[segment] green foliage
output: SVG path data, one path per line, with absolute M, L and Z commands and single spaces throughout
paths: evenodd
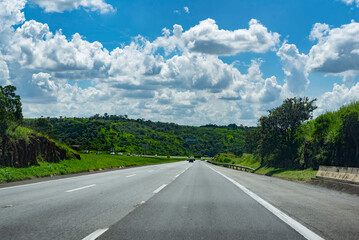
M 255 169 L 261 168 L 260 167 L 260 160 L 256 155 L 250 154 L 243 154 L 243 155 L 236 164 L 248 167 Z
M 261 135 L 260 128 L 256 127 L 257 128 L 250 128 L 250 130 L 245 132 L 244 137 L 245 138 L 244 147 L 246 153 L 256 153 L 258 149 L 258 144 L 261 138 Z
M 22 108 L 20 98 L 20 96 L 15 94 L 16 88 L 16 87 L 9 85 L 4 87 L 0 85 L 0 136 L 3 137 L 7 129 L 12 122 L 16 122 L 17 123 L 21 122 L 23 118 L 22 113 Z
M 255 173 L 263 175 L 276 177 L 290 180 L 301 181 L 309 181 L 316 176 L 317 171 L 310 168 L 302 170 L 284 168 L 264 167 L 266 166 L 259 168 L 255 171 Z
M 219 153 L 221 154 L 217 154 L 215 157 L 215 159 L 217 162 L 226 163 L 231 163 L 232 161 L 235 157 L 235 155 L 227 153 Z
M 307 120 L 312 117 L 312 113 L 316 107 L 313 105 L 315 100 L 309 100 L 309 98 L 291 98 L 283 101 L 282 105 L 269 111 L 269 115 L 261 117 L 257 128 L 246 134 L 246 146 L 250 151 L 259 155 L 261 159 L 261 165 L 263 165 L 278 167 L 294 167 L 299 168 L 300 164 L 297 159 L 297 155 L 299 144 L 296 137 L 297 129 Z
M 20 96 L 16 94 L 15 95 L 16 87 L 9 85 L 4 87 L 0 85 L 0 135 L 1 143 L 0 162 L 6 154 L 6 141 L 7 137 L 6 134 L 10 126 L 17 125 L 21 122 L 23 118 L 22 113 L 22 108 Z M 15 135 L 22 135 L 20 130 L 14 132 Z
M 301 146 L 299 150 L 300 160 L 305 167 L 309 167 L 318 168 L 319 165 L 325 165 L 344 166 L 359 167 L 359 102 L 354 102 L 346 106 L 341 107 L 338 112 L 328 112 L 307 123 L 302 125 L 297 137 L 301 142 Z
M 40 131 L 45 134 L 52 135 L 54 139 L 61 139 L 62 142 L 71 145 L 81 145 L 82 150 L 88 149 L 96 151 L 107 152 L 113 147 L 116 152 L 133 153 L 139 154 L 145 152 L 142 148 L 142 144 L 148 144 L 150 149 L 146 149 L 146 154 L 170 155 L 185 156 L 213 156 L 219 152 L 229 152 L 240 156 L 243 152 L 244 134 L 249 128 L 232 124 L 225 126 L 208 125 L 200 127 L 181 126 L 173 123 L 166 123 L 147 121 L 140 119 L 135 120 L 129 119 L 125 116 L 106 115 L 102 116 L 97 114 L 89 118 L 45 118 L 48 123 L 40 125 L 46 125 Z M 39 119 L 27 119 L 24 124 L 31 128 L 39 130 Z M 198 139 L 198 143 L 186 142 L 186 138 L 194 138 Z
M 214 157 L 214 161 L 222 163 L 229 163 L 244 166 L 256 169 L 260 167 L 260 160 L 256 155 L 245 153 L 244 154 L 240 156 L 236 156 L 232 154 L 223 153 L 219 153 L 221 154 L 218 154 Z
M 310 101 L 308 98 L 300 99 L 293 99 L 285 100 L 281 106 L 270 111 L 268 116 L 260 118 L 258 127 L 250 131 L 245 134 L 245 146 L 250 152 L 255 154 L 261 158 L 261 166 L 295 168 L 309 168 L 318 169 L 318 165 L 327 165 L 359 167 L 359 102 L 353 102 L 346 106 L 342 106 L 337 112 L 328 112 L 319 116 L 315 119 L 310 121 L 305 121 L 311 117 L 312 111 L 316 108 L 312 105 L 314 100 Z
M 6 134 L 14 141 L 15 141 L 19 139 L 24 139 L 27 144 L 29 144 L 29 137 L 32 133 L 34 136 L 35 132 L 33 130 L 25 127 L 13 125 L 7 129 Z
M 55 137 L 53 125 L 49 122 L 49 118 L 45 118 L 41 117 L 41 118 L 35 120 L 31 122 L 31 128 L 35 130 L 35 131 L 43 134 L 48 136 L 52 138 Z

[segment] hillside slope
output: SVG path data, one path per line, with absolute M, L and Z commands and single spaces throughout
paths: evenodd
M 26 167 L 34 165 L 38 165 L 39 161 L 54 162 L 58 162 L 65 159 L 75 158 L 80 159 L 80 156 L 64 146 L 60 146 L 59 144 L 52 140 L 33 131 L 33 130 L 18 126 L 19 127 L 13 127 L 8 129 L 6 133 L 1 140 L 2 144 L 0 146 L 0 166 L 7 167 Z
M 27 126 L 49 135 L 69 145 L 79 145 L 82 150 L 86 149 L 100 151 L 110 151 L 113 147 L 114 151 L 134 153 L 138 154 L 143 153 L 142 144 L 148 144 L 150 148 L 146 150 L 146 154 L 171 155 L 176 155 L 185 156 L 189 155 L 204 156 L 213 156 L 217 153 L 222 152 L 229 152 L 237 155 L 241 155 L 243 151 L 244 133 L 248 128 L 232 124 L 228 126 L 224 126 L 208 125 L 201 127 L 182 126 L 172 123 L 166 123 L 147 121 L 140 119 L 135 120 L 120 116 L 96 116 L 89 118 L 65 118 L 27 119 L 25 122 Z M 197 139 L 197 142 L 191 142 L 187 139 Z

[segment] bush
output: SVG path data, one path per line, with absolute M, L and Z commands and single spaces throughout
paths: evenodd
M 24 139 L 27 145 L 30 142 L 29 135 L 34 133 L 34 131 L 30 129 L 24 127 L 13 125 L 7 129 L 6 134 L 14 141 L 18 140 L 19 139 Z
M 313 169 L 317 169 L 319 165 L 326 165 L 359 167 L 359 102 L 354 102 L 346 106 L 342 106 L 338 112 L 329 112 L 319 116 L 319 117 L 302 125 L 297 132 L 297 139 L 301 145 L 298 151 L 299 158 L 303 168 L 313 167 Z

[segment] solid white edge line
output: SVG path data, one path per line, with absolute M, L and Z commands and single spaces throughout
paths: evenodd
M 78 188 L 65 191 L 68 193 L 80 190 L 92 187 L 96 186 L 96 184 L 91 184 L 93 185 L 90 185 Z
M 158 188 L 154 191 L 153 190 L 153 194 L 154 192 L 155 194 L 159 192 L 168 185 L 166 184 L 164 184 Z
M 135 174 L 130 175 L 126 176 L 126 178 L 132 177 L 137 175 Z
M 105 228 L 107 229 L 99 229 L 92 233 L 86 237 L 81 240 L 95 240 L 97 238 L 109 229 L 110 228 Z
M 257 195 L 246 188 L 234 180 L 225 175 L 218 171 L 207 165 L 207 167 L 208 167 L 225 178 L 231 182 L 256 201 L 276 216 L 304 237 L 309 240 L 323 240 L 325 239 L 321 237 L 304 226 L 297 221 L 292 218 L 269 203 L 261 198 Z

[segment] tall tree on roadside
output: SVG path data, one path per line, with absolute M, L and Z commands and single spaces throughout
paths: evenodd
M 15 122 L 19 123 L 23 120 L 22 109 L 21 99 L 20 96 L 15 93 L 17 87 L 9 85 L 4 87 L 3 88 L 0 84 L 0 111 L 2 114 L 1 121 L 10 122 Z
M 278 107 L 269 111 L 269 115 L 265 117 L 261 117 L 259 120 L 259 127 L 261 135 L 261 138 L 259 142 L 259 152 L 262 158 L 267 164 L 279 167 L 297 167 L 295 162 L 297 150 L 297 145 L 295 139 L 295 134 L 298 128 L 302 123 L 311 118 L 313 112 L 317 107 L 313 105 L 316 99 L 310 100 L 308 97 L 300 98 L 295 97 L 284 100 L 281 106 Z
M 3 88 L 0 84 L 0 136 L 2 139 L 2 155 L 4 155 L 6 139 L 5 140 L 5 135 L 6 131 L 11 123 L 20 123 L 23 119 L 21 101 L 20 96 L 15 93 L 17 87 L 9 85 L 4 87 Z
M 4 136 L 5 133 L 8 126 L 7 121 L 6 103 L 6 99 L 4 95 L 1 90 L 2 88 L 0 85 L 0 137 Z

